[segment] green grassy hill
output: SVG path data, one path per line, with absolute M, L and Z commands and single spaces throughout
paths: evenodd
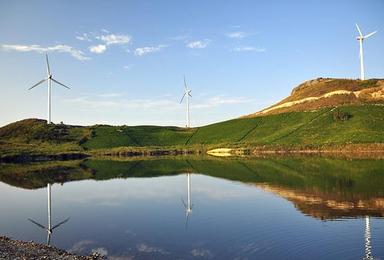
M 5 154 L 25 152 L 43 152 L 88 151 L 121 147 L 165 147 L 182 148 L 194 146 L 203 146 L 210 148 L 229 146 L 243 147 L 262 146 L 278 146 L 282 147 L 299 146 L 327 146 L 349 144 L 384 144 L 384 89 L 383 80 L 370 80 L 364 81 L 354 80 L 319 79 L 305 83 L 294 89 L 291 96 L 276 105 L 312 96 L 320 96 L 333 91 L 354 91 L 360 94 L 349 94 L 345 96 L 354 96 L 356 100 L 348 103 L 340 102 L 340 97 L 344 94 L 327 97 L 327 104 L 315 109 L 310 105 L 311 101 L 305 103 L 307 109 L 303 109 L 303 103 L 299 109 L 294 106 L 259 115 L 250 116 L 190 129 L 175 127 L 143 126 L 116 126 L 98 125 L 87 127 L 60 125 L 46 125 L 46 120 L 29 119 L 16 122 L 0 128 L 0 154 Z M 323 102 L 317 99 L 313 101 L 317 106 Z

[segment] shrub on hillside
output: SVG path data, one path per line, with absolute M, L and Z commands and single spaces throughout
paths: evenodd
M 352 119 L 352 114 L 351 114 L 347 112 L 340 111 L 339 109 L 338 109 L 333 112 L 333 120 L 337 122 L 338 121 L 346 121 L 350 119 L 351 117 Z

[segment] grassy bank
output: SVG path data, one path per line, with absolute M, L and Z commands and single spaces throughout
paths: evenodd
M 171 154 L 186 153 L 195 153 L 219 147 L 242 147 L 252 149 L 256 151 L 264 149 L 271 150 L 275 149 L 290 150 L 320 149 L 324 147 L 341 147 L 352 144 L 365 146 L 369 144 L 374 149 L 381 149 L 384 142 L 384 106 L 367 104 L 358 106 L 347 106 L 336 108 L 328 108 L 307 112 L 293 112 L 250 118 L 240 118 L 197 128 L 160 127 L 156 126 L 114 126 L 98 125 L 87 127 L 60 125 L 46 125 L 44 120 L 36 120 L 32 119 L 20 121 L 0 128 L 0 147 L 2 156 L 16 154 L 52 154 L 70 152 L 75 152 L 91 154 L 130 155 L 140 154 L 144 155 L 161 153 L 161 151 Z

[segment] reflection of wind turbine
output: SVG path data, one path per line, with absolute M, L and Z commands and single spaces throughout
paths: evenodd
M 192 212 L 192 206 L 193 206 L 191 202 L 191 180 L 190 173 L 187 173 L 187 204 L 182 198 L 182 202 L 185 208 L 186 214 L 186 227 L 187 227 L 189 216 Z
M 360 49 L 359 55 L 360 59 L 361 75 L 361 80 L 363 80 L 365 79 L 364 70 L 364 64 L 363 47 L 363 40 L 368 38 L 376 33 L 378 31 L 375 31 L 364 36 L 363 35 L 358 25 L 356 23 L 356 27 L 359 33 L 359 37 L 358 35 L 357 40 L 359 41 Z
M 191 92 L 192 91 L 188 89 L 186 82 L 185 75 L 184 77 L 184 84 L 185 88 L 184 93 L 180 102 L 181 104 L 185 96 L 186 98 L 186 104 L 187 112 L 186 117 L 187 115 L 186 123 L 186 127 L 189 128 L 190 126 L 190 119 L 189 102 L 189 97 L 192 97 Z
M 50 243 L 51 235 L 53 232 L 53 230 L 57 228 L 61 225 L 65 223 L 70 219 L 68 218 L 52 227 L 51 220 L 51 184 L 48 183 L 47 185 L 48 201 L 48 226 L 46 227 L 43 225 L 33 220 L 28 218 L 29 222 L 30 221 L 39 227 L 47 231 L 47 244 L 49 245 Z
M 371 237 L 370 224 L 370 220 L 369 216 L 366 216 L 365 219 L 365 257 L 362 259 L 367 260 L 373 260 L 372 253 Z
M 48 59 L 48 55 L 46 54 L 47 75 L 47 78 L 43 79 L 28 89 L 30 90 L 46 81 L 48 81 L 48 108 L 47 123 L 50 124 L 51 122 L 51 89 L 52 81 L 68 89 L 70 89 L 69 87 L 61 83 L 55 79 L 53 77 L 50 71 L 49 63 Z

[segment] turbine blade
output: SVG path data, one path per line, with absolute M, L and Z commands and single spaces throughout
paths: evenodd
M 378 32 L 376 31 L 373 32 L 363 37 L 365 39 L 375 34 L 376 33 Z
M 189 215 L 187 212 L 186 217 L 185 227 L 187 230 L 188 226 Z
M 46 227 L 35 221 L 29 218 L 28 219 L 28 220 L 36 225 L 41 228 L 45 230 L 46 230 Z
M 53 227 L 52 226 L 52 230 L 56 229 L 56 228 L 65 223 L 69 221 L 70 218 L 68 218 L 63 221 L 57 224 Z
M 185 76 L 184 74 L 184 85 L 186 90 L 187 90 L 187 86 Z
M 47 74 L 50 75 L 51 75 L 49 63 L 48 56 L 47 52 L 46 54 L 46 58 L 47 70 Z
M 52 78 L 51 77 L 52 81 L 53 81 L 58 84 L 68 89 L 71 89 L 69 87 L 63 84 Z
M 187 93 L 184 93 L 180 101 L 181 104 L 183 100 L 186 94 Z
M 358 31 L 361 37 L 363 37 L 363 35 L 357 23 L 355 24 Z
M 181 200 L 181 201 L 185 208 L 187 208 L 187 206 L 184 200 L 183 199 L 182 197 Z
M 31 87 L 27 90 L 30 90 L 39 85 L 47 80 L 48 79 L 44 79 L 35 84 Z

